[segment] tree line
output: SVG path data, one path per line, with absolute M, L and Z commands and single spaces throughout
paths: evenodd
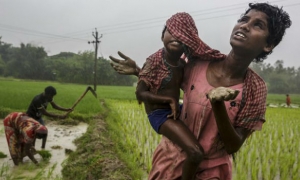
M 299 94 L 300 92 L 300 67 L 297 68 L 293 67 L 284 67 L 284 61 L 282 60 L 278 60 L 274 63 L 273 67 L 270 63 L 252 63 L 250 67 L 258 74 L 263 78 L 267 85 L 269 94 L 270 93 L 285 94 Z
M 31 44 L 20 43 L 20 47 L 14 47 L 10 44 L 1 41 L 1 36 L 0 39 L 0 76 L 17 78 L 22 79 L 45 80 L 55 81 L 67 83 L 90 84 L 88 85 L 94 84 L 94 67 L 95 61 L 94 52 L 90 51 L 86 51 L 77 53 L 63 52 L 49 57 L 43 47 L 38 47 Z M 137 78 L 133 76 L 126 76 L 117 74 L 110 65 L 110 61 L 103 58 L 98 58 L 97 61 L 96 73 L 97 77 L 96 80 L 98 85 L 113 85 L 132 86 L 137 80 Z
M 7 77 L 11 77 L 23 79 L 46 80 L 51 80 L 60 82 L 86 84 L 94 84 L 94 52 L 90 51 L 86 51 L 77 53 L 66 52 L 62 52 L 56 55 L 48 56 L 43 47 L 38 47 L 31 44 L 25 44 L 21 43 L 19 47 L 14 47 L 10 44 L 1 41 L 1 35 L 0 37 L 0 76 Z M 289 94 L 292 93 L 300 93 L 300 68 L 290 67 L 284 67 L 284 60 L 277 60 L 274 65 L 269 64 L 263 62 L 261 63 L 253 63 L 249 66 L 262 77 L 267 84 L 269 93 Z M 102 58 L 98 58 L 96 70 L 97 80 L 97 85 L 113 85 L 132 86 L 137 80 L 137 78 L 133 76 L 124 76 L 117 73 L 111 68 L 109 60 Z

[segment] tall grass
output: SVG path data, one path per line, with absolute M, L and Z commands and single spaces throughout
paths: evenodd
M 122 153 L 125 158 L 127 162 L 130 162 L 130 166 L 134 167 L 139 167 L 148 172 L 150 171 L 152 158 L 151 160 L 154 149 L 159 142 L 162 137 L 154 131 L 150 125 L 143 106 L 142 105 L 138 105 L 137 101 L 127 101 L 105 100 L 112 112 L 107 118 L 107 122 L 113 130 L 112 132 L 118 132 L 116 139 L 121 137 L 122 139 L 118 145 L 120 148 L 120 153 Z
M 291 180 L 300 179 L 300 166 L 299 162 L 300 148 L 300 141 L 297 139 L 300 135 L 300 127 L 299 123 L 300 119 L 300 113 L 299 109 L 269 108 L 268 107 L 266 115 L 266 120 L 262 130 L 254 133 L 246 142 L 237 154 L 235 168 L 235 179 L 274 179 Z
M 238 180 L 257 179 L 274 179 L 289 180 L 300 179 L 299 151 L 300 143 L 298 139 L 300 135 L 300 113 L 299 109 L 278 108 L 274 109 L 268 107 L 266 115 L 266 121 L 261 131 L 254 132 L 246 142 L 237 154 L 236 158 L 236 162 L 234 166 L 234 179 Z M 119 130 L 119 135 L 122 139 L 121 143 L 124 147 L 128 147 L 130 150 L 126 150 L 124 155 L 131 162 L 135 162 L 136 167 L 144 168 L 149 172 L 151 165 L 151 160 L 153 152 L 157 145 L 161 137 L 154 132 L 149 123 L 143 107 L 137 105 L 136 101 L 121 101 L 109 100 L 108 103 L 114 114 L 113 117 L 119 119 L 113 123 L 114 128 Z M 110 119 L 107 123 L 112 123 Z

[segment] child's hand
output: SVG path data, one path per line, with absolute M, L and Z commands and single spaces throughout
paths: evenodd
M 111 56 L 108 57 L 112 60 L 111 65 L 115 70 L 116 71 L 120 74 L 129 75 L 133 75 L 137 73 L 136 71 L 137 65 L 136 67 L 136 62 L 119 51 L 118 53 L 121 58 L 123 58 L 123 60 L 118 59 Z
M 172 114 L 171 114 L 166 117 L 170 118 L 173 117 L 174 120 L 177 120 L 180 114 L 179 106 L 178 102 L 173 99 L 172 99 L 170 103 L 171 111 L 172 109 Z
M 239 91 L 238 90 L 234 90 L 229 88 L 222 87 L 218 87 L 218 88 L 213 89 L 208 92 L 207 97 L 211 102 L 222 101 L 227 101 L 235 99 L 239 93 Z

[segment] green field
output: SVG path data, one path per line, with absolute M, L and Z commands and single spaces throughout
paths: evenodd
M 55 87 L 58 95 L 54 96 L 54 101 L 59 105 L 66 107 L 71 107 L 82 94 L 83 94 L 87 87 L 87 85 L 65 84 L 54 82 L 49 82 L 25 81 L 10 79 L 0 79 L 0 111 L 5 112 L 17 111 L 26 112 L 27 108 L 34 96 L 43 92 L 45 87 L 51 85 Z M 105 99 L 109 98 L 123 100 L 121 99 L 131 100 L 135 100 L 134 87 L 126 87 L 102 86 L 97 88 L 97 100 L 89 91 L 76 107 L 72 114 L 79 114 L 88 117 L 92 116 L 101 111 L 100 103 L 98 99 Z M 49 105 L 49 111 L 55 111 Z M 0 114 L 3 117 L 7 114 L 3 113 Z
M 244 145 L 236 155 L 234 169 L 234 179 L 238 180 L 245 179 L 273 179 L 292 180 L 300 179 L 300 170 L 299 159 L 300 144 L 298 138 L 300 135 L 300 109 L 286 108 L 267 108 L 266 121 L 262 130 L 256 132 L 246 141 Z M 139 169 L 148 173 L 151 166 L 151 156 L 161 137 L 152 130 L 149 124 L 143 108 L 135 101 L 134 87 L 98 86 L 97 91 L 98 99 L 94 98 L 90 92 L 77 106 L 71 116 L 75 117 L 84 117 L 88 118 L 100 113 L 105 113 L 105 120 L 108 125 L 108 134 L 114 140 L 115 148 L 120 158 L 133 170 Z M 56 88 L 58 93 L 55 97 L 55 102 L 60 105 L 66 107 L 70 107 L 81 95 L 84 91 L 87 85 L 62 84 L 54 82 L 44 82 L 22 81 L 2 79 L 0 82 L 0 109 L 2 117 L 6 113 L 10 111 L 25 111 L 34 95 L 42 92 L 45 86 L 52 85 Z M 280 104 L 285 102 L 285 94 L 280 95 L 270 94 L 266 97 L 268 103 Z M 300 95 L 291 94 L 292 104 L 300 104 Z M 130 174 L 135 179 L 141 179 L 142 175 L 138 172 Z M 106 112 L 100 102 L 103 100 L 110 111 Z

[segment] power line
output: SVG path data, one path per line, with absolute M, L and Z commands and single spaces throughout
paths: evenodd
M 157 27 L 162 27 L 162 25 L 152 25 L 154 26 L 149 26 L 145 27 L 137 28 L 125 30 L 115 31 L 113 31 L 109 32 L 111 31 L 105 32 L 104 30 L 103 34 L 109 35 L 107 34 L 113 34 L 127 32 L 138 30 Z M 216 19 L 230 16 L 236 15 L 240 15 L 242 13 L 230 13 L 232 14 L 228 14 L 216 16 L 203 18 L 194 19 L 196 22 L 204 20 L 212 19 Z M 283 7 L 286 7 L 300 5 L 300 3 L 296 3 L 294 4 L 286 5 Z
M 14 26 L 2 24 L 0 24 L 0 28 L 6 31 L 12 32 L 16 32 L 18 33 L 30 35 L 37 36 L 57 38 L 71 39 L 76 40 L 85 41 L 87 40 L 77 38 L 64 36 L 60 35 L 52 34 L 38 31 L 32 30 L 27 29 Z
M 106 30 L 101 30 L 105 33 L 102 34 L 112 34 L 132 31 L 144 29 L 148 28 L 161 27 L 163 26 L 162 20 L 159 19 L 165 18 L 164 19 L 165 21 L 166 17 L 158 17 L 156 18 L 146 19 L 137 21 L 121 23 L 113 25 L 108 26 L 104 26 L 101 28 L 106 28 Z M 0 29 L 4 29 L 5 31 L 14 32 L 31 35 L 36 36 L 45 37 L 49 37 L 57 39 L 57 41 L 48 42 L 49 43 L 61 42 L 67 39 L 72 40 L 84 41 L 86 42 L 87 40 L 79 38 L 76 38 L 76 36 L 71 36 L 59 35 L 41 32 L 40 31 L 30 30 L 13 26 L 0 24 Z M 241 8 L 239 7 L 234 7 L 236 6 L 240 6 L 245 3 L 238 3 L 240 4 L 236 4 L 220 7 L 214 8 L 191 12 L 189 13 L 197 13 L 199 14 L 194 14 L 193 17 L 197 17 L 198 16 L 211 14 L 215 13 L 231 11 L 237 9 Z M 239 14 L 241 13 L 232 13 L 230 14 L 220 15 L 212 17 L 208 17 L 195 19 L 195 21 L 198 21 L 210 19 L 215 19 Z M 284 5 L 284 7 L 293 6 L 299 5 L 300 3 L 293 3 L 295 4 L 290 4 Z M 277 1 L 273 1 L 271 2 L 288 1 L 286 0 L 278 0 Z M 129 26 L 123 26 L 127 24 L 133 24 Z M 110 31 L 113 27 L 116 27 L 112 29 L 117 31 Z M 213 12 L 206 12 L 213 10 L 214 10 Z M 161 23 L 158 25 L 154 25 L 158 23 Z M 223 9 L 225 8 L 231 8 L 229 9 Z M 122 26 L 120 27 L 115 28 L 117 27 L 116 26 Z M 81 32 L 81 34 L 77 33 L 79 35 L 83 34 Z M 44 42 L 43 44 L 47 44 L 47 42 L 46 43 Z M 140 26 L 145 26 L 143 27 L 138 27 Z M 149 21 L 151 22 L 146 22 Z M 73 33 L 68 33 L 71 34 Z
M 158 20 L 163 18 L 165 19 L 168 17 L 159 17 L 155 18 L 147 19 L 137 21 L 115 24 L 107 26 L 97 27 L 100 28 L 105 28 L 100 30 L 105 32 L 102 34 L 113 34 L 118 33 L 127 32 L 144 29 L 162 26 L 162 22 L 165 22 L 161 20 Z M 234 7 L 237 6 L 243 6 L 246 4 L 244 3 L 238 3 L 240 4 L 235 4 L 226 6 L 208 9 L 190 12 L 191 13 L 199 13 L 197 14 L 193 14 L 193 17 L 201 16 L 202 15 L 206 15 L 221 12 L 231 11 L 234 10 L 242 8 L 240 7 Z M 211 19 L 215 19 L 221 17 L 225 17 L 234 15 L 238 15 L 241 13 L 234 13 L 232 14 L 228 14 L 217 16 L 204 18 L 196 19 L 194 18 L 196 22 L 197 21 Z M 275 2 L 288 1 L 286 0 L 279 0 L 275 1 L 271 1 L 274 3 Z M 78 33 L 84 31 L 79 31 L 79 32 L 75 32 L 72 34 L 76 34 L 80 35 L 83 33 Z M 155 24 L 153 23 L 161 23 L 158 25 L 152 25 L 150 24 Z M 54 41 L 53 42 L 49 42 L 49 43 L 62 42 L 60 41 Z M 112 29 L 114 30 L 119 29 L 119 30 L 115 31 L 108 31 Z M 299 3 L 296 3 L 292 5 L 299 5 Z M 129 26 L 124 26 L 128 24 L 133 24 Z M 146 27 L 139 27 L 137 26 L 145 26 L 146 24 Z M 147 21 L 155 21 L 153 22 L 145 22 Z M 84 36 L 79 36 L 82 37 L 87 37 L 86 35 Z M 230 9 L 223 9 L 224 8 L 228 8 Z M 222 10 L 215 10 L 217 9 L 221 9 Z M 289 6 L 291 5 L 287 5 L 285 7 Z M 117 28 L 116 29 L 117 26 L 121 26 Z M 207 11 L 211 11 L 212 12 L 207 12 Z M 126 28 L 130 28 L 131 29 L 126 29 Z M 125 30 L 120 30 L 122 29 L 124 29 Z M 231 7 L 233 7 L 233 8 L 229 8 Z M 134 28 L 136 27 L 138 27 L 138 28 Z
M 156 27 L 163 26 L 163 24 L 168 17 L 156 17 L 158 18 L 154 18 L 141 20 L 129 22 L 115 24 L 107 26 L 97 27 L 99 29 L 105 33 L 103 34 L 113 34 L 122 32 L 126 32 L 143 29 Z M 222 12 L 230 11 L 240 9 L 243 5 L 244 7 L 245 3 L 238 3 L 240 4 L 235 4 L 226 6 L 208 9 L 198 11 L 188 12 L 194 17 L 205 15 Z M 227 14 L 218 16 L 203 18 L 198 19 L 196 20 L 216 19 L 216 18 L 229 16 L 241 14 L 239 13 L 236 13 L 232 14 Z M 274 3 L 275 2 L 287 1 L 289 0 L 279 0 L 275 1 L 271 1 Z M 153 25 L 151 24 L 156 24 L 159 23 L 159 25 Z M 147 26 L 145 27 L 139 27 L 140 26 Z M 112 29 L 117 31 L 109 31 L 112 30 Z M 234 7 L 236 6 L 241 6 L 239 7 Z M 193 13 L 198 13 L 196 14 L 191 14 Z M 139 28 L 135 28 L 135 27 L 137 27 Z M 223 8 L 228 8 L 226 9 Z M 218 10 L 215 9 L 220 9 Z M 206 11 L 211 11 L 209 12 Z M 164 19 L 162 20 L 159 19 Z M 123 30 L 120 29 L 125 29 Z
M 123 28 L 127 28 L 129 24 L 134 24 L 129 26 L 129 27 L 136 26 L 143 24 L 155 23 L 164 21 L 169 18 L 169 16 L 165 16 L 163 17 L 159 17 L 147 19 L 140 20 L 128 22 L 121 23 L 104 26 L 97 27 L 97 29 L 108 30 L 108 29 Z M 237 3 L 239 4 L 235 4 L 219 7 L 206 9 L 197 11 L 192 11 L 188 13 L 192 14 L 194 13 L 193 17 L 196 16 L 210 14 L 214 13 L 227 11 L 237 9 L 239 9 L 245 6 L 245 3 Z M 85 32 L 87 30 L 83 30 L 81 31 L 70 33 L 73 34 L 81 34 L 81 32 Z M 287 0 L 278 0 L 274 1 L 270 1 L 273 3 L 276 2 L 289 1 Z M 225 8 L 230 8 L 230 9 L 223 9 Z M 234 6 L 239 6 L 241 7 L 236 7 Z M 211 12 L 206 12 L 208 11 L 213 11 Z M 221 10 L 216 10 L 216 9 L 220 9 Z M 233 7 L 235 8 L 231 8 L 229 7 Z M 152 22 L 153 21 L 155 22 Z

